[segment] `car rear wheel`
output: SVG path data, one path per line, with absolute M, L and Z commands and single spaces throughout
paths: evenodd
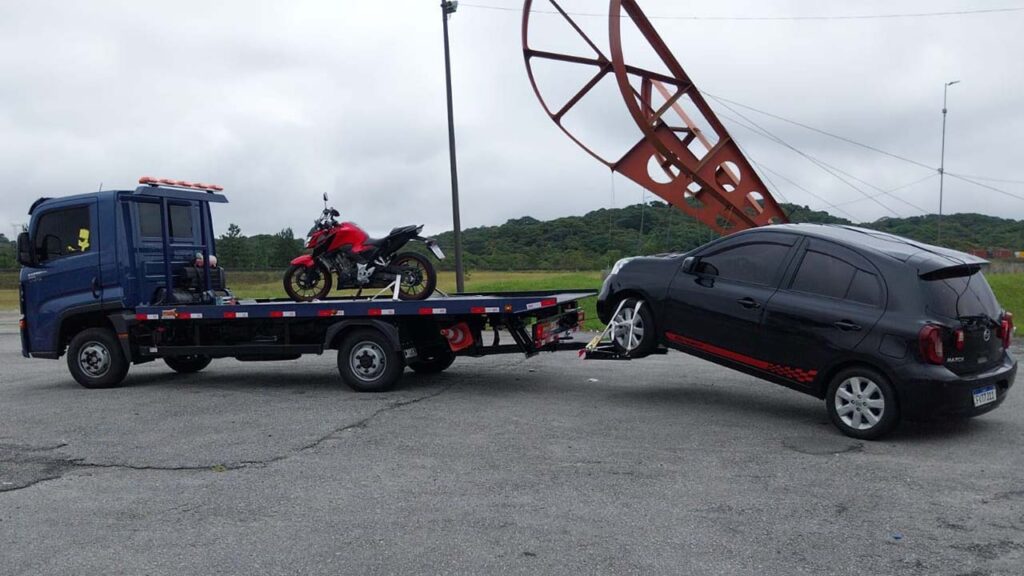
M 851 437 L 868 440 L 880 438 L 891 431 L 900 420 L 899 408 L 892 386 L 884 376 L 875 370 L 865 367 L 853 367 L 841 371 L 832 379 L 826 395 L 826 404 L 830 418 L 836 427 L 844 434 Z
M 635 358 L 641 358 L 650 354 L 654 349 L 657 343 L 657 337 L 653 315 L 648 303 L 641 299 L 627 298 L 617 310 L 610 322 L 612 326 L 611 335 L 612 341 L 618 353 Z

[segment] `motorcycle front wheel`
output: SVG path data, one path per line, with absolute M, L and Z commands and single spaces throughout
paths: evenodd
M 293 265 L 287 270 L 283 281 L 285 291 L 291 299 L 297 302 L 304 302 L 325 299 L 331 290 L 333 281 L 332 274 L 325 264 L 318 261 L 314 266 L 308 267 L 301 265 Z
M 431 263 L 426 257 L 416 253 L 407 252 L 396 255 L 391 266 L 401 271 L 401 284 L 399 288 L 399 297 L 404 300 L 423 300 L 429 297 L 435 290 L 437 280 L 436 271 Z

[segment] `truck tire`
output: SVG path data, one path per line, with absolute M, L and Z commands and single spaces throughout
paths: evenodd
M 444 350 L 443 352 L 437 353 L 429 357 L 420 357 L 409 362 L 408 365 L 412 370 L 419 374 L 436 374 L 442 372 L 452 365 L 455 359 L 455 355 L 449 350 Z
M 187 356 L 167 357 L 163 360 L 171 369 L 179 373 L 186 374 L 195 373 L 200 371 L 207 367 L 212 361 L 211 357 L 203 355 L 191 355 Z
M 122 383 L 129 369 L 129 364 L 125 357 L 120 344 L 112 330 L 105 328 L 88 328 L 75 335 L 68 346 L 67 363 L 72 376 L 81 386 L 92 389 L 117 387 Z
M 394 349 L 389 339 L 378 330 L 370 328 L 361 328 L 345 334 L 338 352 L 338 369 L 342 378 L 348 386 L 359 392 L 383 392 L 392 389 L 401 377 L 404 367 L 403 357 Z

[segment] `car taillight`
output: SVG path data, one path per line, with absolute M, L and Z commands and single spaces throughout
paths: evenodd
M 944 353 L 941 328 L 933 325 L 928 325 L 923 327 L 919 333 L 919 344 L 922 358 L 931 364 L 942 365 L 944 361 Z
M 958 352 L 963 351 L 965 344 L 965 333 L 962 328 L 955 330 L 954 335 L 954 341 L 955 347 Z
M 1000 327 L 1003 347 L 1006 349 L 1010 346 L 1014 329 L 1013 314 L 1009 312 L 1004 312 Z

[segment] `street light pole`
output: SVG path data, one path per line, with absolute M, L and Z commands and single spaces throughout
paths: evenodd
M 450 58 L 449 49 L 448 22 L 449 16 L 457 10 L 458 0 L 442 0 L 441 5 L 443 26 L 447 103 L 448 130 L 452 196 L 454 249 L 456 276 L 456 291 L 460 293 L 464 292 L 464 275 L 462 259 L 461 228 L 458 189 L 458 183 L 454 124 Z
M 941 154 L 939 171 L 940 179 L 939 202 L 939 211 L 937 223 L 937 243 L 941 242 L 941 225 L 943 213 L 943 201 L 944 169 L 945 140 L 946 128 L 947 104 L 947 94 L 949 86 L 959 83 L 961 81 L 957 80 L 944 83 L 944 92 L 942 114 L 943 119 L 942 126 Z

